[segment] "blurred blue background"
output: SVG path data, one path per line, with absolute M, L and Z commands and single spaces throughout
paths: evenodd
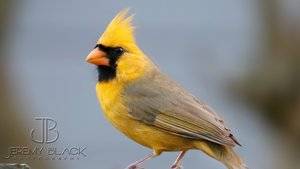
M 106 26 L 119 10 L 129 7 L 135 15 L 134 20 L 137 42 L 144 51 L 165 72 L 212 107 L 223 117 L 243 146 L 236 148 L 251 169 L 270 169 L 287 167 L 285 162 L 289 160 L 286 143 L 282 138 L 282 132 L 278 129 L 268 120 L 268 116 L 261 115 L 265 110 L 247 103 L 243 90 L 240 90 L 243 79 L 255 67 L 264 63 L 262 59 L 268 48 L 269 26 L 265 20 L 270 16 L 265 13 L 264 5 L 272 2 L 266 0 L 263 5 L 260 1 L 233 0 L 221 1 L 214 0 L 188 1 L 106 1 L 102 0 L 68 1 L 55 0 L 49 1 L 28 0 L 10 2 L 10 7 L 6 14 L 6 26 L 3 44 L 5 50 L 2 73 L 9 86 L 9 94 L 13 101 L 12 107 L 17 107 L 16 116 L 22 123 L 20 131 L 27 135 L 28 130 L 35 127 L 34 118 L 41 116 L 51 117 L 57 121 L 61 139 L 54 146 L 61 147 L 68 145 L 83 145 L 87 147 L 87 157 L 79 160 L 48 160 L 41 162 L 50 168 L 79 169 L 86 168 L 117 169 L 124 168 L 130 163 L 146 155 L 150 150 L 143 147 L 126 138 L 113 128 L 104 118 L 100 109 L 95 95 L 96 69 L 85 62 L 85 57 L 93 47 Z M 184 160 L 184 169 L 199 168 L 224 168 L 221 164 L 198 151 L 190 151 Z M 288 1 L 279 5 L 283 15 L 280 15 L 288 26 L 296 22 L 300 15 L 296 8 L 294 2 Z M 164 153 L 160 157 L 148 162 L 145 168 L 168 168 L 176 157 L 177 153 Z M 27 162 L 35 167 L 35 161 L 18 160 L 14 162 Z M 255 84 L 254 80 L 247 85 Z M 296 165 L 290 164 L 290 168 Z

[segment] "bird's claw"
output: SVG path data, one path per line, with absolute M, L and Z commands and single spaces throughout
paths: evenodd
M 184 168 L 180 165 L 177 165 L 175 164 L 171 166 L 171 169 L 182 169 Z
M 125 168 L 127 169 L 144 169 L 144 168 L 138 165 L 134 164 L 133 165 L 129 165 L 129 166 Z

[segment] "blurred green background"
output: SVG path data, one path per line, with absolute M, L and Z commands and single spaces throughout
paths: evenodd
M 120 9 L 130 7 L 135 19 L 137 40 L 143 50 L 159 65 L 161 69 L 211 106 L 223 117 L 243 145 L 237 149 L 251 169 L 296 169 L 300 164 L 300 48 L 300 2 L 293 0 L 282 1 L 278 0 L 229 0 L 225 1 L 209 0 L 176 1 L 108 1 L 96 0 L 76 1 L 0 0 L 0 78 L 1 82 L 0 95 L 0 111 L 1 115 L 0 128 L 0 162 L 16 162 L 27 163 L 34 168 L 56 168 L 73 169 L 92 168 L 115 169 L 123 168 L 128 164 L 144 155 L 149 151 L 119 134 L 103 117 L 95 96 L 96 71 L 93 67 L 85 63 L 84 59 L 107 24 Z M 81 145 L 86 146 L 87 157 L 77 160 L 53 160 L 3 159 L 9 147 L 25 145 L 36 146 L 30 138 L 30 129 L 37 127 L 34 117 L 51 117 L 57 121 L 60 134 L 59 140 L 50 146 L 63 147 L 67 145 Z M 184 163 L 185 168 L 222 168 L 222 165 L 196 151 L 191 151 L 186 157 Z M 148 162 L 146 168 L 169 168 L 177 153 L 165 153 L 161 157 Z

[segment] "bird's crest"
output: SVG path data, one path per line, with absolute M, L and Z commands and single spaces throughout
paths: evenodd
M 120 11 L 115 17 L 109 24 L 104 32 L 98 41 L 97 44 L 102 44 L 106 46 L 115 47 L 120 46 L 125 48 L 135 44 L 134 32 L 134 28 L 132 24 L 133 15 L 128 16 L 128 8 L 124 10 Z

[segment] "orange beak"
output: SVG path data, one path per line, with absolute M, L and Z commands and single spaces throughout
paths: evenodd
M 95 50 L 94 48 L 86 58 L 86 62 L 97 65 L 109 66 L 109 60 L 106 56 L 108 55 L 106 53 L 102 51 L 97 48 L 95 48 Z

